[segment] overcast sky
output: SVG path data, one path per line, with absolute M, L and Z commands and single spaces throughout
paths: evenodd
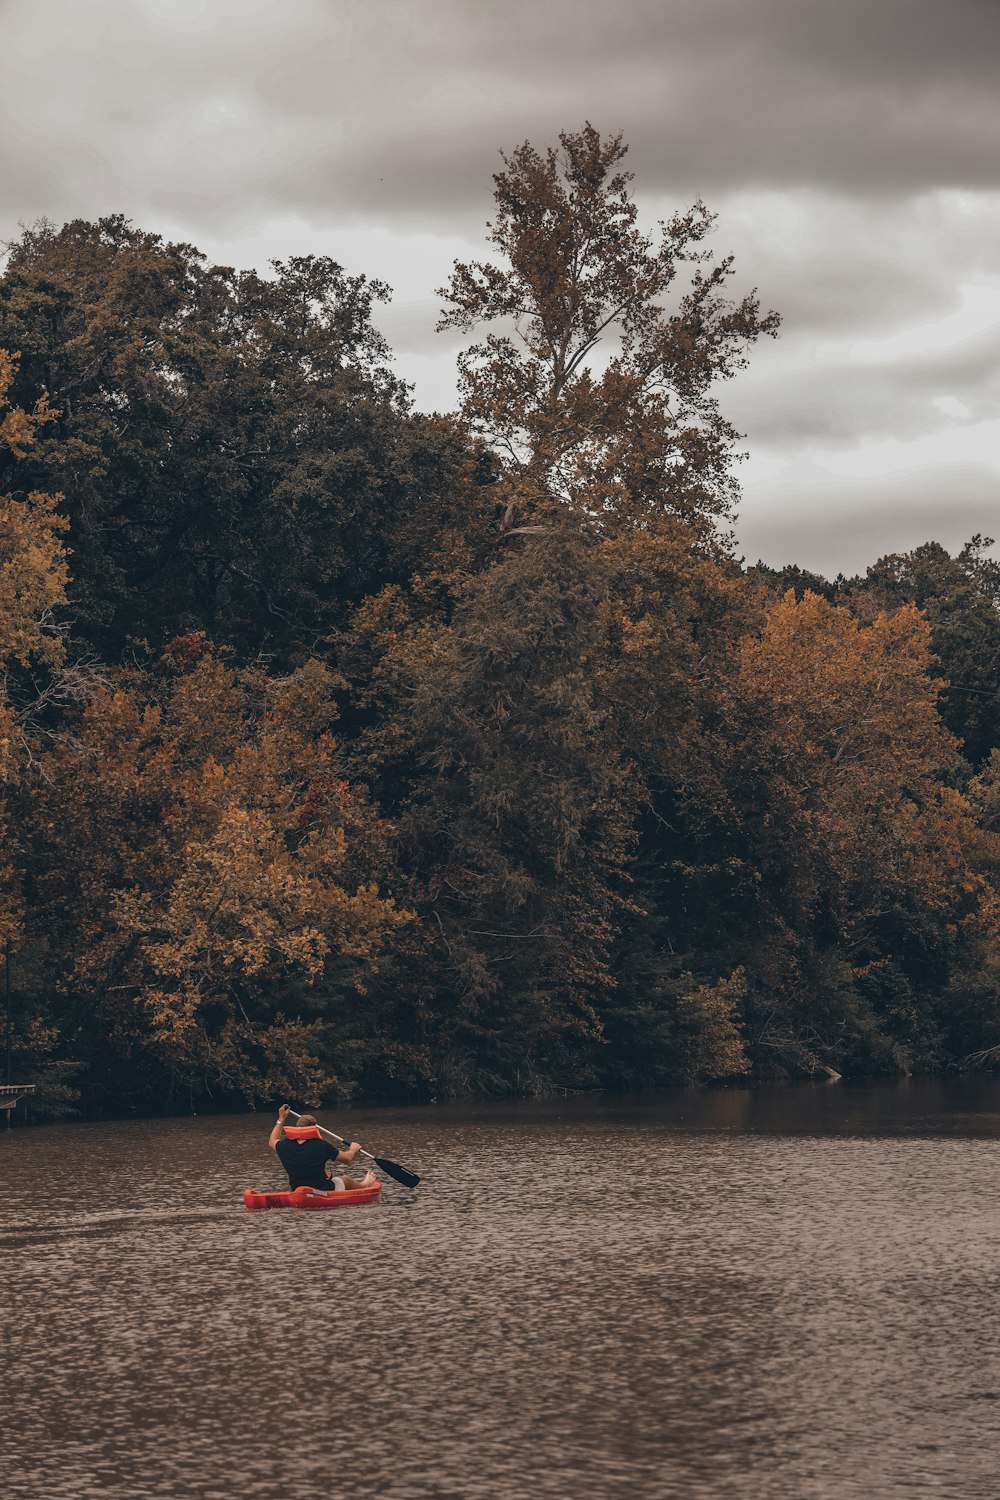
M 623 130 L 643 217 L 650 223 L 701 196 L 718 214 L 716 250 L 736 253 L 740 291 L 753 285 L 785 318 L 780 340 L 756 351 L 751 371 L 723 392 L 723 409 L 747 436 L 738 542 L 749 561 L 792 562 L 829 574 L 862 570 L 879 555 L 935 538 L 954 550 L 976 530 L 1000 536 L 1000 0 L 605 0 L 0 0 L 0 237 L 16 235 L 18 222 L 123 212 L 144 228 L 192 241 L 217 261 L 265 269 L 269 257 L 319 251 L 392 284 L 396 296 L 380 320 L 422 409 L 453 406 L 456 339 L 432 332 L 451 261 L 480 254 L 499 151 L 528 138 L 541 147 L 588 119 L 605 133 Z

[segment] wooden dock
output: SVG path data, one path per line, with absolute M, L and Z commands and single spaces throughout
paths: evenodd
M 34 1092 L 37 1085 L 15 1085 L 9 1084 L 0 1084 L 0 1108 L 6 1112 L 6 1123 L 8 1130 L 11 1124 L 11 1112 L 21 1098 Z

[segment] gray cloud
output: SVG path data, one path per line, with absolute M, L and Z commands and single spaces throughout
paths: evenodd
M 1000 278 L 1000 194 L 938 190 L 881 201 L 803 190 L 789 194 L 769 190 L 720 195 L 713 203 L 718 221 L 713 243 L 721 253 L 736 253 L 736 286 L 742 292 L 755 283 L 765 304 L 779 308 L 787 331 L 807 330 L 823 338 L 853 327 L 870 338 L 882 329 L 941 316 L 954 308 L 962 281 Z
M 163 210 L 196 226 L 241 225 L 290 210 L 322 223 L 362 216 L 432 222 L 481 217 L 499 148 L 529 137 L 543 142 L 589 117 L 603 129 L 624 128 L 645 190 L 709 195 L 751 185 L 897 194 L 941 186 L 1000 187 L 1000 6 L 969 0 L 842 0 L 836 5 L 795 0 L 633 0 L 615 9 L 598 0 L 510 0 L 503 6 L 456 0 L 418 7 L 409 0 L 291 0 L 279 7 L 261 0 L 96 0 L 84 7 L 71 0 L 9 0 L 0 18 L 4 56 L 15 61 L 5 77 L 6 128 L 0 147 L 0 178 L 18 213 L 59 216 L 121 206 L 144 216 Z
M 725 413 L 747 437 L 751 450 L 760 443 L 801 448 L 891 437 L 903 439 L 943 426 L 943 415 L 931 405 L 935 397 L 952 396 L 966 405 L 974 418 L 1000 416 L 1000 323 L 984 328 L 969 327 L 959 340 L 936 347 L 931 336 L 903 351 L 872 347 L 902 330 L 936 324 L 961 311 L 963 286 L 1000 287 L 1000 195 L 959 195 L 945 193 L 887 202 L 874 213 L 866 202 L 841 197 L 744 195 L 720 201 L 719 250 L 736 250 L 738 291 L 756 281 L 764 305 L 776 305 L 784 320 L 779 341 L 756 347 L 747 372 L 720 394 Z M 867 346 L 863 361 L 856 355 L 858 345 Z
M 761 558 L 775 566 L 793 563 L 826 576 L 863 574 L 874 561 L 887 553 L 908 551 L 928 540 L 936 540 L 954 553 L 974 534 L 996 535 L 1000 516 L 1000 486 L 996 472 L 975 464 L 915 469 L 877 480 L 842 479 L 812 464 L 803 464 L 747 499 L 736 529 L 739 548 L 749 563 Z
M 860 365 L 833 359 L 818 364 L 802 347 L 762 352 L 753 368 L 721 400 L 726 415 L 747 437 L 748 447 L 790 445 L 800 448 L 844 446 L 856 441 L 908 440 L 952 425 L 933 404 L 939 397 L 957 401 L 968 410 L 970 420 L 994 420 L 1000 413 L 1000 329 L 971 341 L 963 349 L 928 352 L 886 365 Z

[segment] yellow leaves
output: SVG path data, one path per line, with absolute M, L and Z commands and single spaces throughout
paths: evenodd
M 64 601 L 68 572 L 65 549 L 58 536 L 66 527 L 66 520 L 56 512 L 60 497 L 32 493 L 22 501 L 11 495 L 0 495 L 0 659 L 27 665 L 34 659 L 53 666 L 62 659 L 62 640 L 53 628 L 52 611 Z
M 197 1038 L 200 1027 L 198 1013 L 201 997 L 195 992 L 171 992 L 151 988 L 146 991 L 144 997 L 149 1026 L 156 1041 L 169 1047 L 176 1052 L 183 1053 L 188 1043 Z
M 25 668 L 34 663 L 55 667 L 63 660 L 63 645 L 53 613 L 64 600 L 68 576 L 66 550 L 60 538 L 68 523 L 56 510 L 61 497 L 32 492 L 22 499 L 12 494 L 0 494 L 0 678 L 16 663 Z M 18 459 L 25 457 L 34 443 L 36 430 L 54 417 L 46 401 L 42 399 L 31 413 L 9 406 L 7 394 L 16 373 L 17 357 L 0 349 L 0 450 L 6 448 Z M 0 782 L 9 783 L 15 776 L 28 748 L 16 715 L 0 689 Z
M 836 607 L 808 590 L 799 601 L 792 590 L 769 607 L 762 635 L 744 639 L 741 654 L 744 673 L 760 678 L 775 699 L 822 709 L 863 687 L 888 692 L 892 677 L 925 677 L 930 667 L 930 630 L 920 613 L 908 605 L 891 616 L 880 613 L 870 625 L 863 625 L 846 609 Z
M 189 671 L 174 679 L 167 701 L 172 722 L 176 725 L 178 740 L 185 748 L 187 759 L 192 762 L 210 756 L 228 758 L 243 738 L 241 690 L 233 672 L 215 655 L 204 654 Z
M 329 942 L 317 927 L 305 925 L 295 931 L 279 935 L 276 946 L 287 963 L 299 966 L 310 982 L 314 982 L 322 973 L 325 961 L 330 951 Z
M 47 394 L 43 394 L 30 412 L 10 406 L 7 397 L 17 373 L 19 354 L 0 348 L 0 446 L 8 449 L 16 459 L 23 459 L 34 445 L 38 429 L 54 419 L 57 414 L 51 408 Z
M 309 986 L 321 979 L 331 954 L 352 958 L 370 971 L 389 932 L 413 918 L 380 896 L 374 884 L 359 887 L 354 895 L 317 875 L 262 813 L 233 805 L 226 806 L 210 839 L 184 847 L 171 886 L 146 906 L 139 931 L 141 955 L 153 979 L 139 988 L 158 1036 L 176 1048 L 196 1023 L 197 1009 L 209 1002 L 229 1006 L 233 989 L 244 992 L 248 984 L 279 983 L 295 973 Z M 128 914 L 125 904 L 118 904 L 119 921 Z
M 782 871 L 781 901 L 807 927 L 818 904 L 855 939 L 891 911 L 906 909 L 956 925 L 968 920 L 987 900 L 982 844 L 967 801 L 941 782 L 956 765 L 956 744 L 939 719 L 927 621 L 911 606 L 864 621 L 808 591 L 799 601 L 791 591 L 767 610 L 762 629 L 741 639 L 715 698 L 722 728 L 715 752 L 729 760 L 729 785 L 739 789 L 729 810 L 758 851 L 770 889 Z
M 620 614 L 618 620 L 621 636 L 622 649 L 626 655 L 655 648 L 659 643 L 661 631 L 659 620 L 647 611 L 636 620 L 631 620 L 627 614 Z
M 678 1054 L 691 1077 L 703 1079 L 732 1077 L 750 1072 L 750 1063 L 745 1053 L 741 1030 L 741 1008 L 747 994 L 746 971 L 741 967 L 713 985 L 704 984 L 686 989 L 677 999 L 675 1012 L 678 1029 Z
M 937 718 L 937 684 L 931 677 L 930 630 L 920 613 L 908 607 L 891 616 L 881 614 L 868 626 L 860 624 L 846 609 L 834 607 L 808 591 L 799 602 L 791 591 L 770 609 L 761 635 L 744 637 L 739 653 L 738 715 L 767 715 L 791 780 L 807 763 L 826 757 L 825 777 L 842 779 L 847 773 L 898 784 L 903 776 L 923 776 L 953 765 L 956 746 Z
M 72 884 L 60 887 L 61 921 L 75 923 L 79 953 L 74 982 L 84 989 L 132 996 L 134 1035 L 173 1064 L 235 1079 L 252 1094 L 259 1086 L 260 1023 L 273 1012 L 273 996 L 326 983 L 363 990 L 391 935 L 415 919 L 380 892 L 389 838 L 379 818 L 339 772 L 336 745 L 328 733 L 332 675 L 309 665 L 276 684 L 254 674 L 238 675 L 210 654 L 147 675 L 124 673 L 115 691 L 99 691 L 82 712 L 78 733 L 50 749 L 35 793 L 39 824 L 51 849 L 49 889 L 72 870 Z M 283 1034 L 298 1051 L 293 1074 L 316 1088 L 327 1075 L 314 1057 L 307 1065 L 303 1051 L 314 1034 L 293 1020 Z
M 270 716 L 274 722 L 294 729 L 305 738 L 322 735 L 338 715 L 333 693 L 346 687 L 344 679 L 318 660 L 312 659 L 283 679 L 271 682 L 269 689 Z
M 293 856 L 264 815 L 232 804 L 224 809 L 210 839 L 189 844 L 181 852 L 181 865 L 158 914 L 157 925 L 166 935 L 146 941 L 143 949 L 155 973 L 181 979 L 195 972 L 206 978 L 229 971 L 248 977 L 258 976 L 272 963 L 297 960 L 309 979 L 317 977 L 328 949 L 327 940 L 301 917 L 313 913 L 316 903 L 310 900 L 309 878 L 298 876 Z

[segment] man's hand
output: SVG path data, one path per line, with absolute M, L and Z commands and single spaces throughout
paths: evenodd
M 278 1110 L 278 1122 L 283 1125 L 290 1111 L 290 1107 L 286 1104 L 282 1104 Z
M 338 1154 L 338 1160 L 343 1159 L 344 1163 L 353 1161 L 358 1152 L 361 1148 L 359 1142 L 352 1142 L 348 1145 L 342 1146 Z

